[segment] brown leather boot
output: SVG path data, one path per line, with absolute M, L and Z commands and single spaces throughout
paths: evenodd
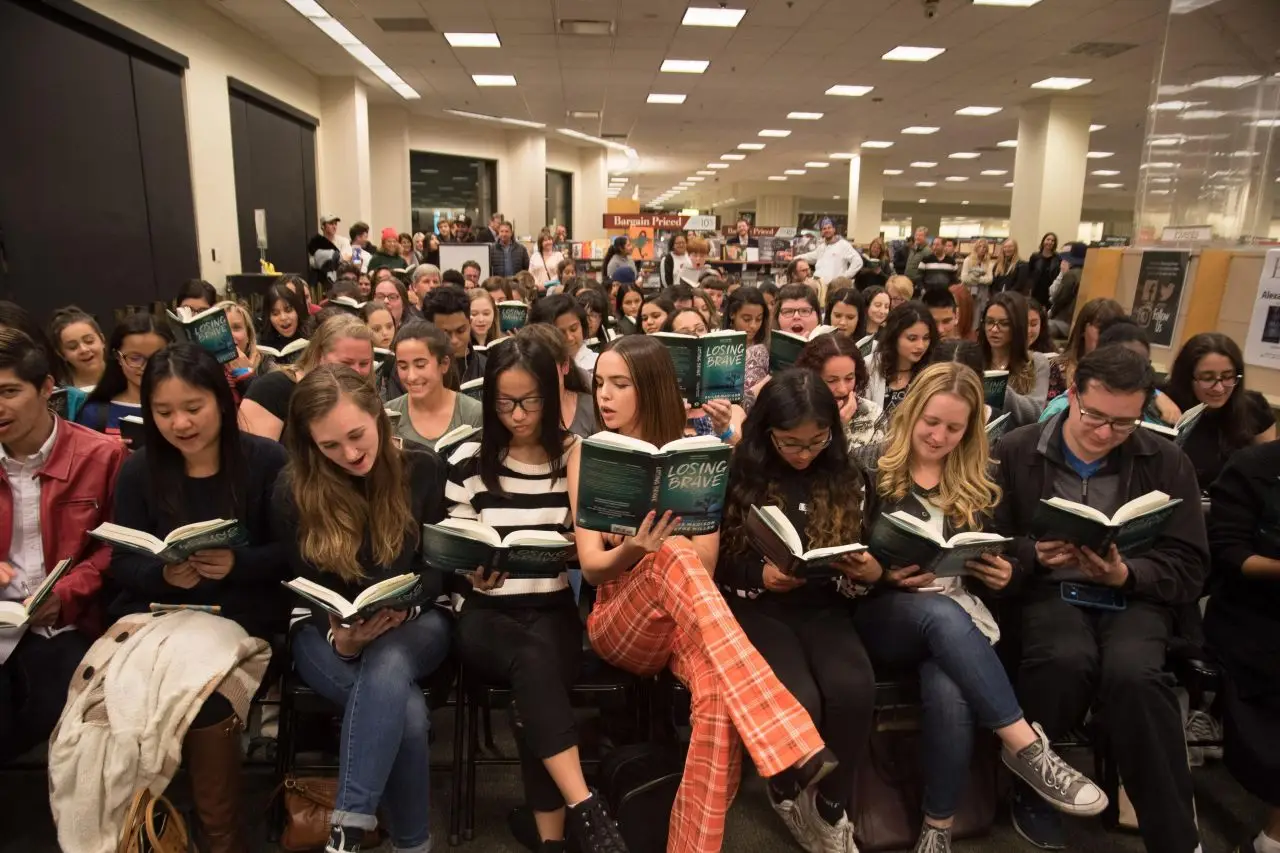
M 234 714 L 217 724 L 188 731 L 184 743 L 184 757 L 188 769 L 195 806 L 209 853 L 249 853 L 241 822 L 241 769 L 240 720 Z

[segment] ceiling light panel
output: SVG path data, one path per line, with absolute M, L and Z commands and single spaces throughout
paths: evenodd
M 920 187 L 932 187 L 936 186 L 936 182 L 928 181 L 915 182 L 915 186 Z
M 936 127 L 922 126 L 911 126 L 902 129 L 901 133 L 915 135 L 929 135 L 937 132 L 941 128 Z
M 851 160 L 858 156 L 857 154 L 850 152 L 834 152 L 828 154 L 829 159 L 834 160 Z
M 1114 156 L 1114 152 L 1100 151 L 1090 151 L 1085 155 L 1089 159 L 1105 159 Z
M 829 167 L 829 163 L 822 161 L 809 161 L 804 164 L 807 168 L 825 168 Z
M 420 99 L 420 94 L 407 83 L 372 51 L 314 0 L 286 0 L 290 6 L 347 51 L 359 62 L 367 68 L 405 100 Z
M 501 48 L 501 43 L 497 33 L 444 33 L 447 42 L 453 47 L 468 48 Z
M 820 120 L 825 115 L 820 112 L 806 112 L 794 111 L 787 114 L 787 118 L 791 120 Z
M 914 168 L 931 168 L 937 166 L 937 162 L 933 161 L 914 161 L 909 164 Z
M 472 76 L 475 86 L 482 87 L 513 87 L 517 85 L 516 78 L 512 75 L 474 74 Z
M 1040 0 L 972 0 L 973 5 L 980 6 L 1013 7 L 1024 8 L 1032 6 L 1040 2 Z
M 897 46 L 881 56 L 883 60 L 922 62 L 929 61 L 945 52 L 945 48 L 906 46 Z
M 1119 170 L 1094 170 L 1089 173 L 1094 176 L 1107 177 L 1115 176 L 1120 174 Z
M 1049 77 L 1031 84 L 1031 88 L 1059 90 L 1069 90 L 1078 88 L 1092 82 L 1092 78 L 1058 77 Z
M 786 176 L 778 175 L 768 176 L 768 181 L 784 181 L 788 180 Z
M 870 86 L 843 84 L 837 84 L 828 88 L 825 92 L 826 95 L 849 97 L 860 97 L 865 95 L 872 91 L 874 87 Z
M 700 74 L 705 72 L 709 65 L 709 60 L 699 60 L 665 59 L 660 68 L 660 72 L 677 73 L 685 73 Z
M 864 148 L 879 149 L 886 149 L 893 146 L 894 142 L 890 141 L 876 140 L 869 140 L 861 143 L 860 147 Z
M 903 170 L 899 169 L 884 169 L 882 172 L 883 175 L 890 176 L 897 176 L 903 174 Z
M 766 143 L 743 143 L 736 146 L 740 150 L 757 151 L 762 150 L 766 147 Z
M 1002 140 L 997 143 L 997 147 L 1004 148 L 1017 148 L 1017 142 L 1016 138 L 1011 140 Z
M 686 11 L 681 24 L 687 26 L 695 26 L 733 28 L 739 24 L 747 11 L 742 9 L 693 7 L 691 6 Z
M 981 155 L 977 152 L 954 152 L 949 155 L 949 159 L 971 160 L 979 158 Z
M 707 168 L 713 170 L 717 170 L 726 169 L 731 166 L 727 163 L 712 162 L 707 164 Z
M 1102 183 L 1097 186 L 1104 189 L 1116 189 L 1123 188 L 1123 183 Z
M 944 179 L 949 182 L 964 182 L 969 180 L 969 178 L 964 176 L 948 176 Z
M 800 169 L 789 169 L 784 171 L 784 175 L 798 176 L 802 176 L 806 174 L 806 170 Z
M 654 104 L 683 104 L 688 95 L 680 94 L 673 94 L 651 93 L 647 97 L 647 103 Z
M 715 174 L 715 172 L 710 170 L 700 170 L 695 173 L 701 176 L 711 176 Z
M 782 129 L 763 129 L 757 135 L 761 137 L 774 138 L 784 138 L 791 135 L 791 131 Z
M 984 176 L 1002 176 L 1007 174 L 1007 170 L 997 169 L 990 169 L 986 170 L 982 170 L 980 174 Z
M 737 161 L 743 160 L 746 158 L 746 154 L 735 153 L 728 153 L 720 156 L 722 160 Z
M 988 106 L 967 106 L 955 111 L 955 115 L 983 117 L 993 115 L 1002 111 L 1002 107 Z
M 1089 128 L 1090 133 L 1099 131 L 1105 129 L 1108 125 L 1100 124 L 1091 124 Z

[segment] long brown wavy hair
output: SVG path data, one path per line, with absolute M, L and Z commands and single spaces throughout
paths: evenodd
M 327 364 L 315 367 L 300 380 L 291 398 L 284 443 L 290 457 L 287 468 L 299 521 L 299 546 L 302 559 L 324 572 L 333 573 L 350 583 L 366 577 L 357 555 L 367 532 L 374 561 L 387 566 L 402 552 L 406 534 L 416 526 L 410 508 L 408 479 L 405 475 L 403 453 L 392 440 L 392 431 L 382 403 L 372 383 L 348 366 Z M 374 464 L 360 486 L 352 484 L 353 478 L 325 457 L 311 436 L 310 425 L 331 412 L 342 400 L 348 400 L 375 420 L 379 443 Z
M 980 529 L 982 517 L 990 512 L 1000 500 L 1001 491 L 988 472 L 989 448 L 985 428 L 985 413 L 983 385 L 977 374 L 967 365 L 956 362 L 944 362 L 930 365 L 916 377 L 903 401 L 893 413 L 877 472 L 877 492 L 885 500 L 896 503 L 904 500 L 912 487 L 911 466 L 913 429 L 930 399 L 937 394 L 950 394 L 965 402 L 971 408 L 964 436 L 945 459 L 938 497 L 933 500 L 955 527 L 971 530 Z

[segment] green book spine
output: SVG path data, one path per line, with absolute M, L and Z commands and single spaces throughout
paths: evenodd
M 804 346 L 804 342 L 782 335 L 775 334 L 770 336 L 769 350 L 770 354 L 770 371 L 774 372 L 784 370 L 793 366 Z
M 656 337 L 666 348 L 672 360 L 681 396 L 692 406 L 700 405 L 702 401 L 699 396 L 699 374 L 700 364 L 698 339 L 664 336 Z
M 723 399 L 735 402 L 742 400 L 745 388 L 746 334 L 742 333 L 731 337 L 701 338 L 701 386 L 697 404 L 710 400 Z
M 657 504 L 659 466 L 654 458 L 645 454 L 594 445 L 588 442 L 582 445 L 576 524 L 587 529 L 629 535 L 636 533 L 646 514 Z
M 719 528 L 724 507 L 731 448 L 724 444 L 704 450 L 686 451 L 666 456 L 662 461 L 660 473 L 660 491 L 657 502 L 659 513 L 669 510 L 683 520 L 676 531 L 687 536 L 713 532 Z

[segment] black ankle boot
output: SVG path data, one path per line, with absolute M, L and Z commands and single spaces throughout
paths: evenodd
M 592 791 L 592 795 L 586 800 L 567 809 L 567 834 L 576 840 L 578 848 L 584 853 L 627 853 L 627 847 L 610 815 L 604 802 L 597 792 Z

